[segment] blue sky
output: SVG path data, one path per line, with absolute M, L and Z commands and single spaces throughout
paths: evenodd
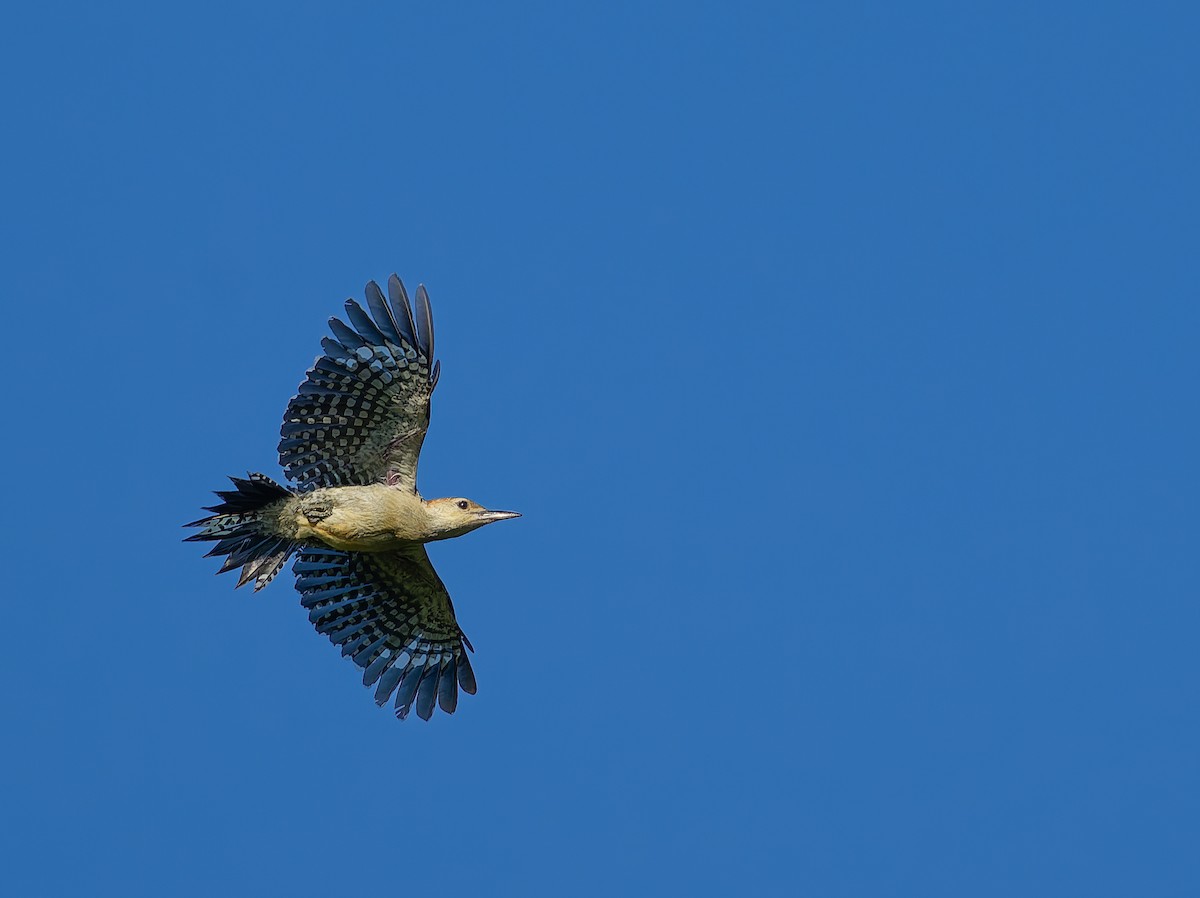
M 4 873 L 12 894 L 176 896 L 457 892 L 488 895 L 1189 896 L 1200 890 L 1196 428 L 1198 227 L 1197 14 L 1191 4 L 648 4 L 491 4 L 30 5 L 8 13 L 0 44 L 5 113 L 2 238 L 7 324 L 5 739 L 0 740 Z M 274 451 L 282 412 L 343 300 L 392 272 L 430 287 L 443 369 L 420 473 L 424 495 L 464 495 L 526 516 L 431 549 L 474 646 L 479 693 L 427 724 L 376 710 L 355 669 L 311 629 L 286 574 L 259 596 L 234 587 L 180 530 L 230 473 L 279 473 Z

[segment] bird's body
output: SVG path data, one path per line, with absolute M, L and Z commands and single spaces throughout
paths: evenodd
M 361 552 L 379 552 L 402 549 L 459 535 L 486 523 L 515 516 L 508 512 L 491 512 L 467 500 L 444 499 L 424 500 L 417 493 L 380 483 L 366 486 L 349 486 L 325 488 L 280 500 L 264 509 L 264 532 L 296 541 L 319 541 L 333 548 Z M 456 502 L 467 502 L 466 508 L 458 509 Z
M 267 510 L 273 533 L 295 541 L 319 541 L 333 548 L 349 551 L 380 552 L 422 542 L 424 518 L 423 502 L 419 496 L 381 484 L 366 486 L 350 486 L 326 488 L 281 500 Z
M 352 327 L 335 318 L 329 321 L 335 338 L 321 341 L 325 354 L 318 358 L 286 410 L 279 447 L 280 461 L 296 488 L 287 488 L 259 473 L 233 479 L 235 490 L 217 492 L 223 502 L 208 509 L 214 514 L 188 525 L 203 528 L 188 539 L 216 542 L 210 554 L 228 556 L 220 572 L 242 567 L 238 587 L 253 580 L 256 590 L 265 586 L 294 554 L 297 586 L 312 623 L 364 669 L 364 684 L 376 685 L 375 700 L 382 705 L 395 692 L 396 715 L 403 718 L 415 704 L 419 716 L 428 720 L 436 703 L 450 714 L 456 707 L 458 688 L 473 694 L 476 683 L 464 648 L 471 648 L 457 623 L 448 593 L 426 555 L 423 543 L 459 536 L 492 522 L 519 516 L 514 512 L 491 511 L 465 498 L 423 499 L 416 490 L 417 461 L 429 420 L 429 402 L 440 370 L 433 358 L 432 316 L 424 287 L 418 289 L 416 316 L 398 277 L 391 276 L 388 301 L 373 281 L 366 288 L 369 314 L 351 299 L 345 305 Z

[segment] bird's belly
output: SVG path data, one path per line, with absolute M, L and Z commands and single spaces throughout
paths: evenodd
M 407 541 L 397 539 L 394 534 L 384 533 L 340 532 L 336 529 L 319 524 L 312 528 L 314 536 L 331 547 L 346 551 L 369 552 L 379 552 L 393 550 L 405 545 Z
M 402 523 L 385 495 L 369 488 L 347 487 L 316 494 L 309 501 L 300 503 L 296 520 L 299 539 L 316 539 L 334 548 L 346 551 L 377 552 L 394 550 L 411 544 L 411 540 L 399 538 L 398 532 L 403 532 Z

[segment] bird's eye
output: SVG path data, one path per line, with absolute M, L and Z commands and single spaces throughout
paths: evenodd
M 467 509 L 469 504 L 467 500 L 461 500 L 457 502 L 457 505 L 460 509 L 465 510 Z

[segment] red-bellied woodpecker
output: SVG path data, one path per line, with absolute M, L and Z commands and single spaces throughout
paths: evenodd
M 332 337 L 322 339 L 323 355 L 317 359 L 286 409 L 278 448 L 281 467 L 296 486 L 290 489 L 257 472 L 233 480 L 234 490 L 216 492 L 223 502 L 205 509 L 213 514 L 185 526 L 202 528 L 186 539 L 216 542 L 209 554 L 228 556 L 219 572 L 242 568 L 237 587 L 253 580 L 255 591 L 266 585 L 295 553 L 296 588 L 314 626 L 364 669 L 364 684 L 375 687 L 375 701 L 382 706 L 393 696 L 397 716 L 403 719 L 415 705 L 418 716 L 428 721 L 436 704 L 449 714 L 455 710 L 459 688 L 473 695 L 477 688 L 466 650 L 472 648 L 457 623 L 450 597 L 428 558 L 424 543 L 459 536 L 492 522 L 518 517 L 518 513 L 489 510 L 465 498 L 422 499 L 416 488 L 417 461 L 429 421 L 430 400 L 441 366 L 434 359 L 431 308 L 424 286 L 417 288 L 415 311 L 398 276 L 389 278 L 387 299 L 373 280 L 366 287 L 367 312 L 352 299 L 345 304 L 349 325 L 331 317 Z

